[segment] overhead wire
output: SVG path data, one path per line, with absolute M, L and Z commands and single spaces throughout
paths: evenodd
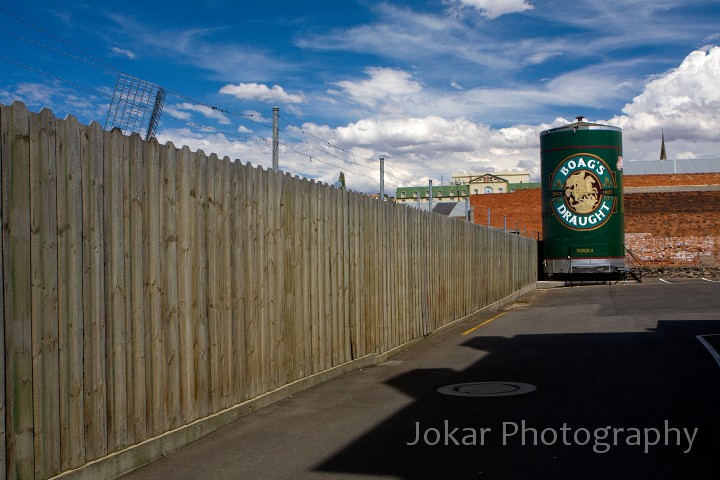
M 279 118 L 283 119 L 287 124 L 295 128 L 303 134 L 313 138 L 332 148 L 340 151 L 357 158 L 368 161 L 377 162 L 380 160 L 361 156 L 351 151 L 335 145 L 324 139 L 319 137 L 297 125 L 291 122 L 286 118 L 280 114 Z M 384 166 L 396 172 L 395 177 L 400 179 L 399 174 L 411 181 L 420 182 L 420 180 L 397 170 L 387 163 Z M 353 163 L 369 168 L 371 168 L 364 165 L 348 160 L 344 160 L 349 163 Z M 299 139 L 295 138 L 296 140 L 300 141 Z
M 129 77 L 135 77 L 119 69 L 111 64 L 93 56 L 71 42 L 60 37 L 30 22 L 1 6 L 0 11 L 1 11 L 32 28 L 70 47 L 80 53 L 83 57 L 78 56 L 35 40 L 29 39 L 15 33 L 2 29 L 2 32 L 19 40 L 27 43 L 41 47 L 54 52 L 113 73 L 125 75 Z M 165 92 L 187 101 L 225 114 L 242 118 L 267 128 L 271 126 L 253 119 L 259 116 L 254 114 L 243 114 L 234 112 L 212 105 L 206 103 L 169 89 L 162 87 Z
M 358 155 L 351 151 L 344 149 L 333 144 L 311 133 L 306 131 L 300 127 L 292 123 L 282 116 L 278 116 L 286 121 L 289 125 L 297 129 L 302 133 L 322 142 L 326 145 L 332 148 L 343 152 L 360 159 L 368 161 L 377 161 L 377 160 L 370 158 L 365 157 Z
M 420 180 L 416 178 L 399 171 L 394 168 L 388 163 L 386 163 L 385 166 L 386 169 L 389 169 L 394 171 L 398 174 L 412 181 L 416 182 L 420 182 Z M 398 179 L 397 175 L 393 175 Z
M 222 113 L 233 116 L 240 117 L 251 122 L 262 126 L 268 128 L 272 128 L 272 125 L 258 121 L 253 119 L 253 117 L 258 117 L 258 115 L 252 114 L 242 114 L 230 111 L 195 99 L 168 89 L 164 89 L 167 93 L 175 96 L 179 98 L 187 101 L 210 109 Z
M 33 72 L 41 74 L 53 79 L 72 85 L 77 88 L 102 96 L 112 99 L 112 94 L 95 88 L 82 85 L 78 83 L 48 72 L 26 65 L 21 62 L 9 58 L 2 55 L 0 55 L 0 59 L 4 60 Z
M 83 58 L 78 56 L 43 43 L 36 40 L 29 39 L 17 34 L 0 28 L 0 32 L 26 43 L 47 49 L 54 52 L 90 65 L 106 70 L 117 72 L 117 70 L 112 67 L 108 67 L 103 61 L 99 61 L 88 55 Z
M 280 133 L 282 133 L 288 137 L 293 139 L 300 143 L 307 145 L 312 148 L 326 155 L 334 158 L 341 161 L 357 165 L 368 169 L 373 170 L 377 167 L 372 167 L 355 162 L 350 160 L 344 159 L 326 151 L 308 142 L 306 142 L 296 137 L 281 129 L 278 129 Z
M 38 31 L 73 49 L 83 56 L 76 55 L 33 39 L 29 39 L 15 33 L 2 29 L 3 33 L 19 40 L 84 63 L 93 67 L 134 78 L 109 63 L 94 57 L 73 43 L 38 26 L 1 6 L 0 11 L 10 16 L 33 29 Z M 178 92 L 161 87 L 168 94 L 197 105 L 228 115 L 241 118 L 266 128 L 273 126 L 254 119 L 263 115 L 237 113 L 226 109 L 203 102 Z M 20 62 L 0 55 L 0 59 L 17 65 L 28 70 L 71 85 L 82 90 L 112 99 L 111 93 L 88 87 L 37 68 L 31 67 Z M 370 166 L 345 158 L 333 154 L 324 149 L 298 138 L 283 130 L 278 129 L 280 133 L 325 155 L 345 163 L 356 165 L 374 171 L 378 166 Z M 301 128 L 285 118 L 281 117 L 289 125 L 295 128 L 303 134 L 321 142 L 326 146 L 365 161 L 378 162 L 376 160 L 358 155 L 352 151 L 341 148 Z M 205 128 L 222 134 L 239 138 L 245 140 L 268 142 L 268 139 L 256 139 L 248 137 L 187 121 L 172 115 L 166 111 L 164 114 L 174 120 L 185 123 L 196 128 Z M 344 168 L 311 155 L 302 152 L 286 143 L 282 143 L 285 147 L 298 154 L 336 168 Z M 387 172 L 385 173 L 400 180 L 399 174 L 411 180 L 419 181 L 410 176 L 398 171 L 386 164 L 386 167 L 397 173 Z M 351 174 L 377 180 L 367 175 L 347 170 Z M 394 183 L 386 182 L 391 185 L 396 186 Z
M 30 22 L 1 6 L 0 7 L 0 11 L 5 13 L 20 22 L 25 24 L 31 28 L 37 30 L 50 37 L 74 49 L 86 57 L 95 60 L 104 65 L 104 69 L 108 69 L 117 72 L 121 72 L 110 64 L 101 60 L 95 58 L 71 42 L 64 39 Z
M 314 160 L 324 164 L 330 166 L 340 169 L 344 172 L 368 178 L 376 182 L 378 179 L 374 177 L 360 173 L 344 169 L 344 167 L 325 161 L 318 157 L 314 157 L 303 152 L 301 152 L 290 145 L 285 143 L 281 143 L 280 145 L 284 146 L 295 153 L 299 155 L 307 157 L 311 162 Z
M 379 162 L 379 160 L 365 157 L 358 155 L 353 152 L 337 146 L 311 133 L 289 121 L 289 120 L 280 114 L 279 118 L 284 120 L 289 125 L 295 128 L 303 134 L 313 138 L 332 148 L 363 160 L 374 162 Z M 282 132 L 297 141 L 310 145 L 313 148 L 333 157 L 341 160 L 345 162 L 354 164 L 369 169 L 375 169 L 377 166 L 370 167 L 351 160 L 341 158 L 328 153 L 309 143 L 292 136 L 286 132 Z M 397 170 L 393 168 L 387 163 L 385 163 L 385 168 L 393 170 L 396 173 L 389 172 L 386 170 L 385 174 L 389 174 L 399 180 L 403 180 L 399 177 L 402 176 L 413 182 L 420 183 L 422 182 L 420 180 Z
M 249 141 L 268 144 L 268 139 L 257 137 L 250 137 L 231 132 L 224 130 L 219 129 L 208 125 L 203 125 L 187 120 L 178 117 L 168 113 L 163 114 L 167 116 L 174 120 L 202 130 L 209 130 L 213 132 L 237 138 L 245 141 Z

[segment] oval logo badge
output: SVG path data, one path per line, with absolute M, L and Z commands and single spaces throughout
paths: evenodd
M 559 221 L 569 228 L 576 230 L 590 230 L 598 228 L 608 221 L 614 210 L 616 198 L 615 194 L 616 184 L 613 174 L 605 161 L 597 156 L 589 154 L 575 154 L 562 161 L 553 174 L 551 184 L 551 194 L 552 210 Z

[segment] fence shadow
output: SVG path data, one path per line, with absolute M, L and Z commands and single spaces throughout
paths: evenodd
M 720 369 L 696 335 L 720 334 L 720 321 L 673 320 L 659 322 L 653 331 L 629 333 L 521 335 L 510 338 L 478 336 L 462 345 L 485 352 L 483 358 L 464 370 L 434 369 L 413 370 L 390 379 L 387 384 L 414 398 L 414 402 L 315 468 L 320 472 L 348 473 L 408 479 L 469 478 L 716 478 L 720 393 Z M 534 384 L 538 390 L 522 395 L 491 398 L 445 396 L 435 390 L 445 385 L 480 381 L 514 381 Z M 658 445 L 644 446 L 645 429 L 657 429 L 660 433 Z M 627 445 L 636 441 L 633 428 L 640 429 L 639 445 Z M 698 429 L 691 446 L 684 429 L 690 434 Z M 655 431 L 648 430 L 650 444 Z

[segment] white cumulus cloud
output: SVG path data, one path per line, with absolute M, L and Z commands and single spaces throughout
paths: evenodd
M 239 99 L 246 100 L 258 100 L 268 102 L 274 102 L 288 104 L 298 104 L 302 103 L 306 100 L 302 94 L 291 94 L 287 92 L 279 85 L 273 85 L 271 88 L 264 84 L 252 83 L 229 84 L 220 89 L 220 93 L 231 95 Z
M 533 6 L 525 0 L 458 0 L 460 4 L 474 8 L 481 12 L 482 15 L 491 19 L 496 18 L 504 14 L 517 13 L 528 10 L 533 8 Z
M 642 92 L 623 108 L 623 114 L 612 119 L 608 122 L 623 128 L 624 136 L 631 141 L 644 142 L 658 142 L 661 132 L 665 133 L 667 140 L 672 141 L 679 139 L 672 154 L 668 152 L 669 156 L 691 156 L 686 150 L 694 149 L 698 151 L 707 150 L 707 142 L 717 143 L 717 133 L 720 129 L 720 82 L 720 47 L 716 46 L 706 50 L 700 50 L 690 53 L 678 67 L 652 79 L 646 84 Z M 700 156 L 718 156 L 716 146 L 714 150 Z M 656 149 L 650 149 L 654 155 Z
M 339 81 L 335 85 L 341 89 L 343 93 L 359 104 L 371 107 L 375 106 L 379 103 L 394 103 L 404 98 L 422 92 L 422 85 L 413 79 L 410 73 L 400 70 L 389 68 L 371 67 L 364 70 L 369 78 L 358 81 Z M 327 93 L 338 93 L 333 90 Z

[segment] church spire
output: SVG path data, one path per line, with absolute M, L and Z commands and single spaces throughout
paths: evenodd
M 664 131 L 663 129 L 662 135 L 662 139 L 660 156 L 660 160 L 667 160 L 666 150 L 665 145 L 664 135 Z

